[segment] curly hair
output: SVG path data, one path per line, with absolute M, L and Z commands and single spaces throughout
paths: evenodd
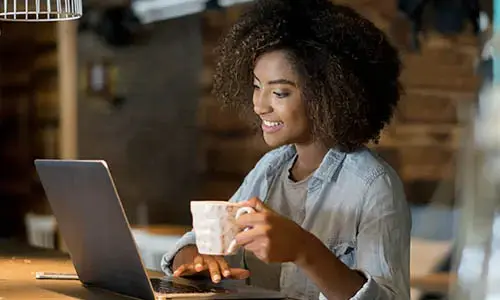
M 216 49 L 217 58 L 213 87 L 213 95 L 226 107 L 235 108 L 240 111 L 247 112 L 252 109 L 253 71 L 256 60 L 262 54 L 277 50 L 284 50 L 299 77 L 299 84 L 309 120 L 311 133 L 328 146 L 337 146 L 343 151 L 350 152 L 370 142 L 378 142 L 381 131 L 390 121 L 402 91 L 399 81 L 401 64 L 397 50 L 391 45 L 385 34 L 372 23 L 350 8 L 332 3 L 328 0 L 257 0 L 250 7 L 229 30 Z

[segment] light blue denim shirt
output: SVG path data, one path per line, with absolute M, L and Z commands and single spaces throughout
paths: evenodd
M 324 158 L 320 166 L 309 180 L 305 206 L 306 214 L 302 227 L 315 235 L 346 265 L 365 274 L 367 281 L 352 299 L 367 300 L 410 299 L 409 271 L 411 216 L 401 181 L 396 173 L 384 160 L 367 148 L 351 153 L 345 153 L 331 149 Z M 266 202 L 273 179 L 280 174 L 281 169 L 294 158 L 296 151 L 294 146 L 285 146 L 267 153 L 247 176 L 242 184 L 230 201 L 235 202 L 245 201 L 253 197 L 258 197 Z M 312 281 L 302 282 L 294 282 L 295 274 L 300 271 L 293 263 L 285 263 L 280 265 L 279 286 L 284 295 L 298 298 L 296 288 L 301 286 L 300 299 L 318 299 L 317 288 Z M 195 244 L 195 232 L 189 232 L 181 238 L 174 249 L 162 258 L 162 268 L 167 275 L 172 274 L 171 265 L 174 256 L 179 250 L 187 245 Z M 259 268 L 250 269 L 252 276 L 265 278 L 271 274 L 271 265 L 261 264 Z M 228 258 L 232 266 L 246 266 L 245 254 Z M 319 299 L 327 299 L 320 293 Z

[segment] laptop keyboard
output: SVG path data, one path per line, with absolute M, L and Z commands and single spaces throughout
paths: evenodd
M 158 278 L 152 278 L 151 281 L 153 289 L 156 293 L 163 294 L 181 294 L 200 293 L 204 294 L 206 293 L 227 294 L 236 292 L 236 291 L 221 287 L 208 281 L 202 281 L 186 280 L 174 278 L 166 278 L 162 279 Z

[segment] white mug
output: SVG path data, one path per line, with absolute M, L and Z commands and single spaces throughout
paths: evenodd
M 238 248 L 235 238 L 237 234 L 242 231 L 236 223 L 236 220 L 241 216 L 248 213 L 255 213 L 254 209 L 250 207 L 244 207 L 239 204 L 225 201 L 192 201 L 190 205 L 193 222 L 193 227 L 196 237 L 196 245 L 200 254 L 209 255 L 230 255 L 234 254 Z

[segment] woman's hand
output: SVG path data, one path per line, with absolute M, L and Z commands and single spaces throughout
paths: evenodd
M 202 255 L 198 253 L 195 246 L 189 246 L 179 251 L 177 255 L 181 257 L 184 256 L 184 261 L 186 261 L 186 256 L 189 256 L 187 263 L 180 264 L 177 268 L 174 259 L 174 267 L 176 267 L 173 275 L 177 277 L 196 275 L 200 275 L 210 277 L 214 283 L 219 283 L 224 278 L 233 279 L 237 279 L 239 280 L 248 278 L 250 274 L 248 270 L 236 268 L 230 268 L 225 259 L 221 256 L 216 256 Z
M 251 228 L 239 234 L 236 237 L 237 243 L 253 253 L 261 260 L 265 262 L 296 262 L 302 259 L 305 254 L 305 245 L 311 234 L 303 229 L 293 221 L 281 216 L 265 206 L 258 198 L 253 198 L 248 201 L 241 203 L 244 206 L 248 206 L 255 209 L 257 213 L 246 214 L 238 218 L 237 222 L 243 228 Z

